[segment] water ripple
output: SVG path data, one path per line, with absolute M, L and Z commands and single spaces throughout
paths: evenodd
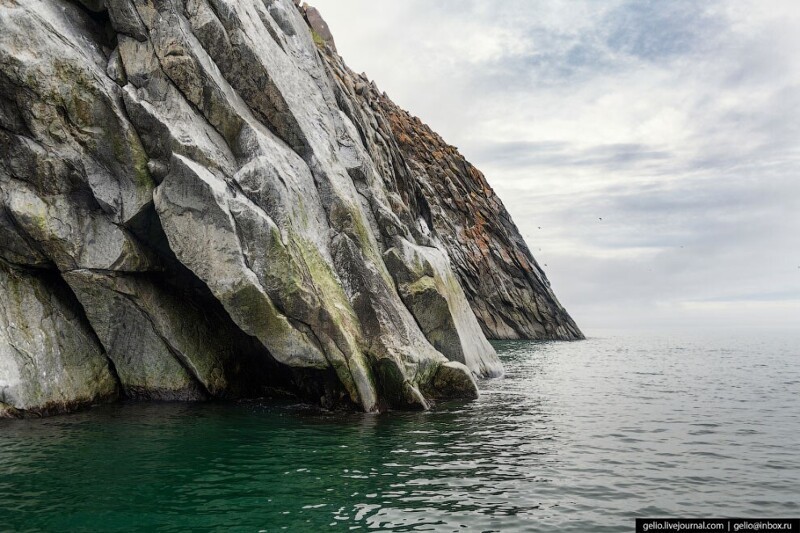
M 483 395 L 477 402 L 443 404 L 434 412 L 378 415 L 331 413 L 293 404 L 159 404 L 110 406 L 56 419 L 0 422 L 0 523 L 11 530 L 125 531 L 133 529 L 172 531 L 211 529 L 242 531 L 313 531 L 318 529 L 408 531 L 532 531 L 631 532 L 635 516 L 796 515 L 800 490 L 800 453 L 795 445 L 800 423 L 798 412 L 798 338 L 688 338 L 605 335 L 577 343 L 501 342 L 496 345 L 508 370 L 506 378 L 482 383 Z

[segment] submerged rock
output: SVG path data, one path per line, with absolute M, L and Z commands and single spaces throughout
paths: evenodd
M 9 0 L 0 4 L 0 379 L 0 417 L 57 412 L 116 398 L 191 400 L 258 397 L 279 391 L 330 406 L 348 405 L 371 411 L 387 408 L 428 408 L 436 399 L 477 397 L 476 378 L 502 375 L 502 367 L 487 338 L 576 339 L 582 335 L 554 295 L 503 206 L 480 173 L 422 123 L 401 110 L 364 77 L 351 72 L 336 53 L 331 34 L 317 10 L 286 0 L 99 0 L 77 3 L 60 0 Z

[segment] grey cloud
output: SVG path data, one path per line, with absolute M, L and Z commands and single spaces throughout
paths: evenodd
M 800 290 L 787 290 L 789 291 L 766 292 L 743 294 L 736 294 L 700 300 L 702 302 L 744 302 L 748 301 L 755 302 L 770 302 L 793 301 L 800 301 Z
M 604 13 L 598 13 L 597 23 L 581 33 L 568 32 L 541 25 L 536 14 L 537 5 L 533 3 L 494 8 L 503 11 L 514 11 L 518 16 L 514 22 L 516 26 L 522 27 L 531 46 L 528 54 L 504 57 L 482 66 L 469 73 L 478 87 L 501 87 L 505 90 L 535 86 L 555 86 L 590 79 L 594 76 L 611 73 L 630 67 L 620 56 L 626 56 L 654 63 L 668 61 L 688 55 L 695 55 L 719 45 L 720 36 L 724 35 L 726 21 L 711 8 L 718 2 L 670 1 L 627 1 Z
M 685 303 L 702 302 L 735 308 L 737 303 L 793 301 L 800 291 L 800 100 L 800 58 L 789 45 L 800 31 L 797 19 L 771 15 L 755 0 L 577 2 L 410 0 L 391 4 L 392 22 L 368 0 L 316 0 L 331 25 L 345 60 L 358 62 L 379 85 L 464 152 L 482 170 L 506 204 L 562 301 L 583 326 L 626 325 L 639 321 L 687 323 L 728 320 L 728 315 L 687 314 Z M 604 97 L 622 95 L 651 114 L 672 110 L 678 119 L 666 126 L 669 135 L 643 133 L 632 120 L 647 121 L 649 115 L 597 116 L 595 104 Z M 441 28 L 468 41 L 507 28 L 526 46 L 508 46 L 478 62 L 468 52 L 439 39 Z M 573 128 L 587 108 L 589 120 L 602 120 L 615 135 L 612 143 L 604 136 L 605 126 L 592 138 Z M 782 308 L 764 306 L 762 320 L 789 320 Z M 737 320 L 748 326 L 756 317 L 742 314 Z M 570 126 L 551 132 L 539 120 L 549 124 Z M 759 10 L 759 27 L 750 23 L 753 10 Z
M 473 154 L 482 161 L 494 166 L 507 167 L 529 166 L 534 167 L 573 167 L 577 166 L 596 167 L 601 171 L 615 168 L 637 166 L 643 162 L 669 159 L 674 156 L 667 151 L 655 149 L 646 145 L 634 143 L 619 143 L 598 145 L 587 148 L 578 148 L 573 144 L 561 141 L 526 142 L 525 141 L 511 142 L 483 143 L 479 146 L 470 147 Z
M 578 316 L 592 325 L 613 323 L 612 314 L 619 313 L 617 324 L 641 320 L 665 306 L 674 307 L 683 302 L 705 301 L 723 303 L 741 300 L 766 302 L 791 299 L 776 296 L 796 294 L 800 289 L 800 242 L 798 218 L 781 196 L 800 196 L 800 188 L 788 179 L 775 189 L 760 187 L 757 182 L 732 178 L 728 182 L 717 180 L 678 183 L 616 184 L 597 191 L 554 199 L 551 195 L 516 191 L 503 195 L 515 219 L 525 221 L 522 227 L 528 241 L 541 263 L 550 265 L 546 269 L 560 300 L 574 306 Z M 554 241 L 546 233 L 555 233 L 555 243 L 572 242 L 568 250 L 547 248 Z M 530 229 L 531 220 L 545 227 L 542 231 Z
M 710 10 L 716 2 L 698 2 L 691 0 L 674 0 L 667 2 L 655 0 L 627 2 L 607 15 L 603 24 L 608 30 L 606 42 L 611 50 L 629 54 L 651 61 L 661 61 L 682 55 L 696 54 L 699 48 L 706 48 L 714 41 L 716 36 L 725 30 L 724 21 L 711 14 Z
M 658 180 L 648 183 L 616 184 L 582 195 L 570 195 L 556 204 L 558 210 L 556 224 L 574 228 L 577 222 L 586 239 L 595 244 L 610 248 L 667 247 L 685 247 L 708 254 L 712 250 L 729 248 L 733 246 L 748 247 L 771 241 L 778 243 L 791 233 L 775 230 L 775 216 L 783 216 L 787 222 L 791 221 L 793 199 L 786 202 L 785 197 L 794 198 L 800 195 L 800 182 L 787 176 L 772 187 L 764 187 L 760 180 L 729 175 L 727 180 L 708 179 Z

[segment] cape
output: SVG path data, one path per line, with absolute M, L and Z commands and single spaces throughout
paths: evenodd
M 352 72 L 339 56 L 328 27 L 316 9 L 283 0 L 1 0 L 0 13 L 0 416 L 45 415 L 119 398 L 169 400 L 236 399 L 288 395 L 334 407 L 346 406 L 369 410 L 429 408 L 438 399 L 477 397 L 476 379 L 502 375 L 502 365 L 488 339 L 581 339 L 582 333 L 558 301 L 510 217 L 482 174 L 418 119 L 399 108 L 364 75 Z

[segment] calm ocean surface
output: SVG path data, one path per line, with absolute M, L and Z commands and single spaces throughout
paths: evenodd
M 634 516 L 690 516 L 795 517 L 800 516 L 800 333 L 636 335 L 600 331 L 583 343 L 496 342 L 507 371 L 506 378 L 482 383 L 483 396 L 476 402 L 442 405 L 435 412 L 374 415 L 323 412 L 299 405 L 151 404 L 112 406 L 45 420 L 0 421 L 0 530 L 93 531 L 213 529 L 231 531 L 315 531 L 319 530 L 632 532 Z

